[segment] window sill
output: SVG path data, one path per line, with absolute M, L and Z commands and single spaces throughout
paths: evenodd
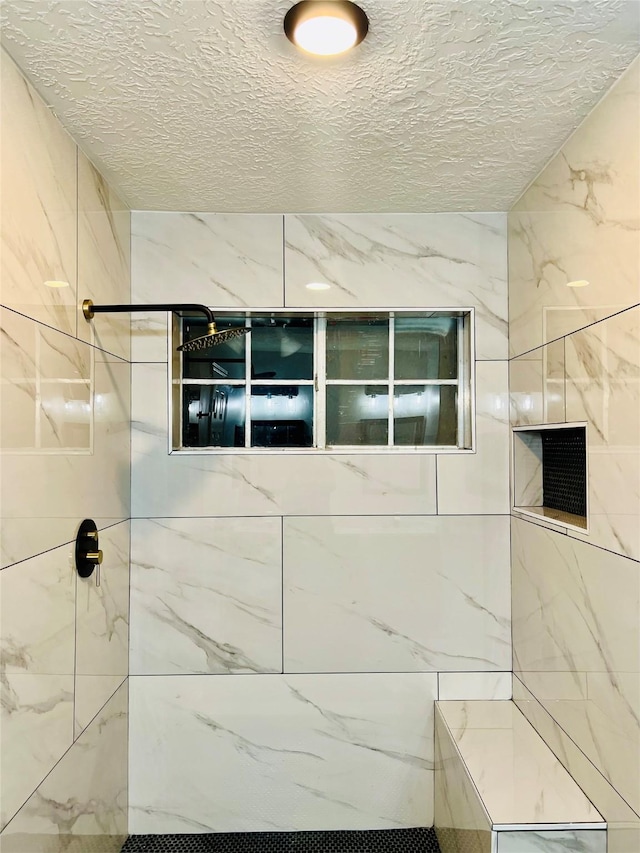
M 346 455 L 441 455 L 474 455 L 476 451 L 470 448 L 459 448 L 446 446 L 438 447 L 364 447 L 354 446 L 352 447 L 308 448 L 300 447 L 272 448 L 244 448 L 234 447 L 224 448 L 212 447 L 174 448 L 169 450 L 169 455 L 260 455 L 305 455 L 314 456 L 323 455 L 327 456 Z

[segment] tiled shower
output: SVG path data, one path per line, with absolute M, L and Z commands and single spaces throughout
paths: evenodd
M 434 700 L 513 700 L 609 824 L 609 853 L 640 851 L 640 546 L 639 253 L 639 71 L 637 61 L 508 213 L 293 215 L 128 211 L 3 53 L 2 106 L 14 119 L 3 131 L 2 377 L 2 853 L 118 851 L 127 834 L 296 830 L 358 830 L 432 826 L 434 818 Z M 77 308 L 84 297 L 99 302 L 201 302 L 219 309 L 466 309 L 474 312 L 475 453 L 170 453 L 168 394 L 173 360 L 165 315 L 104 316 L 88 325 Z M 513 512 L 510 497 L 511 426 L 587 423 L 589 530 L 584 532 Z M 105 556 L 100 584 L 74 576 L 71 553 L 78 523 L 87 516 L 96 519 Z M 308 291 L 306 282 L 327 279 L 337 283 L 330 291 Z

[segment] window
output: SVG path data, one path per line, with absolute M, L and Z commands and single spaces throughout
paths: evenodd
M 353 312 L 317 314 L 290 313 L 248 314 L 217 312 L 218 329 L 249 325 L 250 333 L 210 349 L 184 353 L 174 361 L 182 381 L 174 384 L 174 406 L 179 408 L 180 418 L 174 409 L 174 449 L 203 448 L 247 448 L 383 449 L 432 448 L 453 449 L 470 447 L 470 335 L 471 317 L 469 312 Z M 174 324 L 174 345 L 203 334 L 204 319 L 185 317 Z

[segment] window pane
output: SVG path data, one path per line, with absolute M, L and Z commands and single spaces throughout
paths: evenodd
M 395 323 L 395 378 L 400 380 L 423 379 L 453 379 L 457 377 L 457 318 L 443 316 L 426 318 L 412 317 L 397 317 Z
M 310 447 L 313 443 L 313 386 L 252 386 L 251 411 L 251 445 L 257 447 Z
M 388 340 L 388 320 L 381 320 L 376 316 L 369 319 L 328 319 L 327 324 L 326 362 L 327 378 L 331 379 L 366 380 L 386 380 L 388 376 L 389 347 Z
M 423 446 L 428 445 L 457 445 L 457 386 L 416 385 L 414 386 L 396 386 L 394 394 L 394 445 L 411 445 Z
M 260 379 L 300 380 L 313 378 L 313 319 L 305 316 L 300 318 L 253 318 L 252 323 L 251 343 L 252 349 L 252 379 Z
M 245 379 L 245 352 L 246 338 L 242 336 L 208 349 L 197 350 L 191 353 L 183 352 L 183 374 L 184 378 L 205 379 Z M 205 318 L 185 318 L 183 322 L 183 341 L 187 341 L 205 335 L 207 331 L 207 324 Z M 216 323 L 218 330 L 234 327 L 244 327 L 246 323 L 244 317 L 228 317 L 220 319 L 216 318 Z
M 193 385 L 183 387 L 183 446 L 190 447 L 218 446 L 223 447 L 245 447 L 245 386 L 215 385 Z
M 326 419 L 327 423 L 327 445 L 388 445 L 388 386 L 379 385 L 363 386 L 346 386 L 335 385 L 327 387 Z

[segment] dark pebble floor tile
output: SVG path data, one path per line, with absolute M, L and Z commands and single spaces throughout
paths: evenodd
M 234 833 L 166 835 L 146 835 L 130 836 L 122 849 L 122 853 L 440 853 L 434 829 L 415 828 L 417 829 L 355 831 Z

